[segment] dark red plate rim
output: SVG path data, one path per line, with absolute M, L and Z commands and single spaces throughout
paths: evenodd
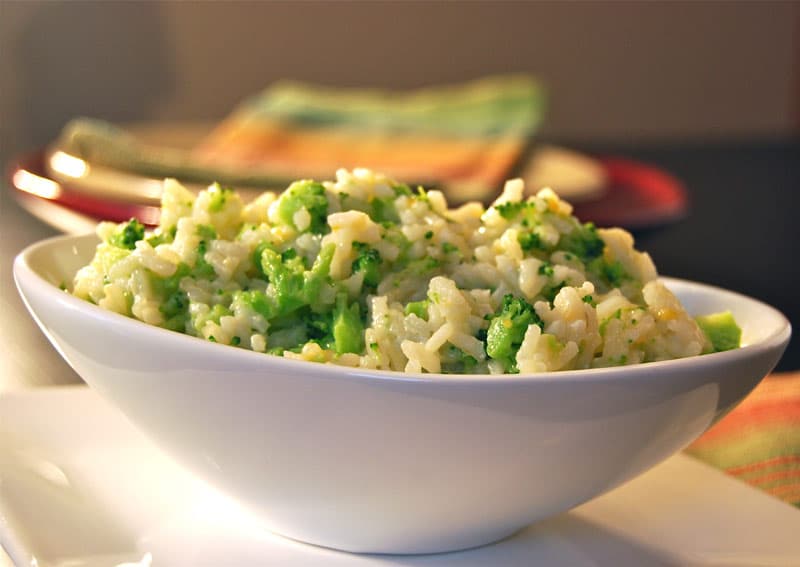
M 633 230 L 649 228 L 675 222 L 686 215 L 688 208 L 688 199 L 683 185 L 669 173 L 647 164 L 624 158 L 606 157 L 598 159 L 605 169 L 609 183 L 603 195 L 595 200 L 579 203 L 574 206 L 574 214 L 583 221 L 591 221 L 600 227 L 617 226 Z M 158 207 L 111 199 L 105 199 L 83 192 L 78 188 L 54 181 L 48 177 L 44 162 L 44 151 L 40 150 L 22 155 L 12 161 L 8 169 L 10 182 L 17 195 L 53 203 L 98 220 L 124 221 L 134 217 L 151 227 L 157 224 L 160 212 Z

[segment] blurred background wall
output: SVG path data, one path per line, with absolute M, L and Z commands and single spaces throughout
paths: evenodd
M 0 133 L 2 157 L 50 141 L 68 118 L 84 114 L 116 121 L 163 120 L 215 120 L 224 116 L 239 100 L 282 77 L 333 85 L 407 88 L 426 84 L 458 81 L 492 73 L 530 70 L 548 84 L 552 102 L 541 137 L 580 142 L 649 142 L 788 137 L 800 132 L 800 3 L 796 2 L 453 2 L 53 2 L 0 0 Z

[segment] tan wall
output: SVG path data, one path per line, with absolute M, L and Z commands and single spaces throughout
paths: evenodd
M 580 141 L 693 139 L 784 136 L 799 133 L 798 26 L 800 2 L 613 2 L 549 3 L 525 2 L 418 3 L 404 2 L 104 3 L 0 2 L 0 101 L 3 153 L 48 141 L 69 117 L 81 114 L 116 120 L 220 118 L 240 99 L 278 78 L 289 77 L 329 84 L 404 87 L 466 79 L 488 73 L 531 70 L 551 87 L 552 104 L 543 136 Z

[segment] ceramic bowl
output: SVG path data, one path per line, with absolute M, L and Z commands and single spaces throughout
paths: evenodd
M 686 359 L 623 367 L 529 375 L 489 376 L 426 375 L 364 370 L 284 359 L 217 344 L 151 326 L 96 307 L 59 289 L 94 254 L 95 237 L 57 237 L 29 247 L 15 259 L 14 276 L 25 302 L 47 337 L 77 372 L 177 461 L 256 512 L 270 530 L 294 539 L 354 552 L 425 553 L 466 548 L 498 540 L 537 520 L 563 512 L 630 479 L 686 446 L 747 395 L 778 361 L 791 335 L 789 322 L 775 309 L 742 295 L 697 283 L 664 279 L 691 312 L 698 314 L 730 309 L 743 329 L 744 348 Z

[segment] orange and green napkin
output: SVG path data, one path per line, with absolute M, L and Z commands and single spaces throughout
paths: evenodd
M 404 92 L 382 90 L 321 87 L 292 82 L 279 82 L 243 103 L 200 144 L 195 153 L 199 160 L 210 165 L 244 169 L 259 168 L 271 171 L 275 176 L 295 179 L 304 177 L 327 178 L 338 168 L 368 167 L 407 181 L 447 187 L 450 194 L 463 198 L 486 195 L 499 189 L 519 160 L 543 116 L 544 94 L 538 83 L 524 74 L 486 78 L 459 85 L 430 87 Z
M 281 189 L 294 180 L 302 178 L 330 179 L 338 168 L 367 167 L 404 181 L 444 189 L 453 203 L 494 196 L 518 166 L 544 115 L 544 91 L 536 80 L 524 74 L 489 77 L 457 85 L 430 87 L 407 91 L 323 87 L 291 82 L 278 82 L 242 103 L 190 151 L 144 144 L 120 128 L 103 121 L 84 118 L 74 120 L 65 127 L 55 147 L 92 163 L 152 178 L 175 177 L 187 182 L 219 182 L 241 188 Z
M 800 507 L 800 372 L 771 374 L 736 408 L 690 446 L 687 451 L 692 455 L 715 466 L 740 479 L 786 502 Z

